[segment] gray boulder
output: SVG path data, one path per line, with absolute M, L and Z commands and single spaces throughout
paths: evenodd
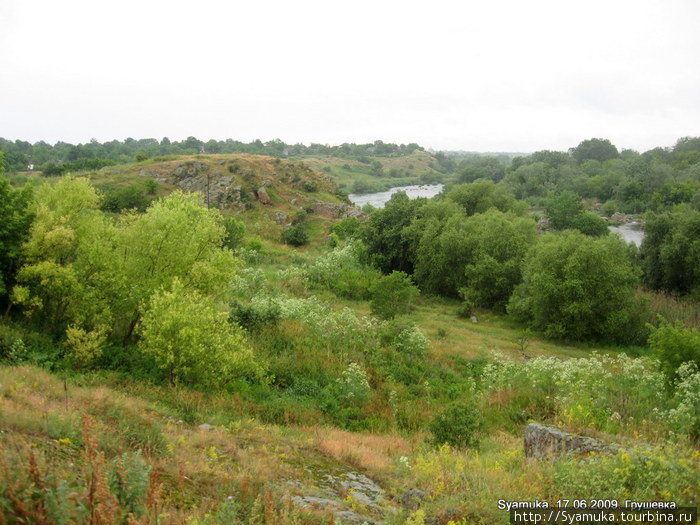
M 585 454 L 593 452 L 606 452 L 611 453 L 617 451 L 619 447 L 615 445 L 607 445 L 600 440 L 564 432 L 557 428 L 536 423 L 531 423 L 526 426 L 524 438 L 525 457 L 542 459 L 566 453 L 578 454 Z

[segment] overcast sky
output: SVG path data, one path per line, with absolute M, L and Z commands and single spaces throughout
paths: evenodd
M 79 142 L 114 139 L 154 137 L 251 140 L 279 138 L 287 142 L 416 142 L 431 148 L 488 151 L 527 151 L 568 148 L 589 137 L 607 137 L 620 147 L 641 150 L 673 144 L 679 136 L 700 135 L 700 0 L 547 0 L 375 1 L 291 0 L 282 1 L 74 0 L 0 0 L 0 136 L 13 139 Z

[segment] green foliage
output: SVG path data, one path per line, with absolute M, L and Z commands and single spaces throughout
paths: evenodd
M 700 369 L 700 331 L 694 328 L 686 328 L 679 320 L 673 325 L 662 318 L 658 327 L 654 329 L 649 337 L 649 345 L 661 364 L 669 379 L 673 379 L 678 368 L 684 363 L 693 362 Z
M 139 349 L 153 360 L 171 383 L 180 382 L 187 384 L 211 385 L 222 386 L 237 378 L 244 377 L 258 378 L 262 370 L 255 361 L 238 328 L 227 321 L 228 313 L 219 308 L 212 300 L 195 291 L 188 291 L 179 280 L 175 279 L 170 290 L 164 290 L 154 294 L 143 317 Z
M 331 232 L 336 234 L 340 240 L 345 240 L 353 237 L 359 232 L 360 228 L 360 224 L 359 220 L 355 217 L 350 217 L 341 220 L 335 223 L 331 228 Z
M 241 246 L 246 230 L 245 225 L 243 221 L 233 216 L 225 216 L 223 223 L 225 230 L 225 236 L 223 240 L 224 246 L 230 249 L 235 249 Z
M 99 207 L 104 211 L 117 213 L 123 210 L 134 209 L 140 212 L 144 212 L 152 200 L 147 195 L 148 192 L 145 186 L 137 185 L 129 185 L 127 186 L 102 186 L 103 197 Z
M 33 215 L 30 205 L 32 196 L 32 190 L 30 186 L 26 186 L 21 190 L 17 190 L 11 187 L 8 181 L 2 173 L 2 156 L 0 152 L 0 300 L 5 296 L 14 284 L 16 271 L 21 263 L 21 246 L 27 240 Z
M 572 227 L 587 235 L 597 237 L 603 236 L 609 233 L 608 225 L 606 221 L 594 213 L 592 212 L 583 212 L 574 219 Z
M 423 229 L 417 250 L 415 278 L 423 291 L 456 297 L 459 293 L 476 305 L 501 308 L 505 305 L 513 289 L 520 281 L 520 268 L 525 254 L 535 239 L 535 224 L 531 219 L 517 217 L 509 213 L 505 214 L 494 209 L 465 218 L 462 212 L 450 216 L 443 224 L 438 220 L 429 221 Z
M 390 274 L 382 277 L 371 287 L 371 301 L 370 306 L 373 314 L 383 319 L 392 319 L 397 315 L 406 314 L 410 312 L 417 297 L 419 292 L 408 275 L 403 272 L 398 271 L 394 271 Z
M 251 299 L 251 303 L 244 303 L 236 302 L 232 303 L 230 317 L 231 321 L 241 326 L 251 332 L 260 330 L 266 327 L 273 326 L 281 319 L 282 313 L 279 304 L 272 297 L 265 295 L 257 295 Z
M 608 139 L 592 138 L 581 142 L 578 146 L 570 150 L 572 157 L 579 163 L 589 160 L 596 160 L 600 162 L 620 157 L 617 149 Z
M 481 179 L 469 184 L 461 184 L 453 187 L 447 192 L 446 198 L 460 205 L 468 216 L 484 212 L 491 208 L 495 208 L 503 212 L 512 212 L 520 215 L 524 213 L 526 206 L 519 202 L 500 185 L 496 185 L 493 181 Z
M 425 199 L 409 199 L 404 192 L 398 192 L 393 195 L 384 208 L 374 211 L 363 226 L 360 235 L 366 247 L 366 256 L 367 262 L 378 268 L 383 273 L 387 274 L 395 270 L 402 271 L 409 274 L 413 273 L 413 267 L 414 263 L 409 241 L 403 236 L 403 231 L 412 221 L 420 207 L 425 203 Z
M 545 209 L 551 225 L 554 229 L 559 230 L 574 228 L 574 223 L 578 216 L 584 212 L 584 207 L 580 197 L 571 191 L 565 191 L 548 199 L 545 205 Z
M 682 294 L 700 294 L 700 211 L 691 209 L 686 206 L 681 206 L 676 209 L 655 215 L 648 215 L 644 229 L 646 233 L 640 252 L 641 261 L 644 272 L 644 283 L 652 289 L 661 289 Z
M 510 301 L 508 311 L 528 323 L 533 328 L 544 331 L 548 337 L 572 340 L 598 339 L 628 343 L 644 338 L 642 305 L 635 295 L 635 288 L 638 283 L 638 272 L 632 263 L 625 243 L 613 237 L 591 238 L 578 232 L 569 231 L 558 234 L 545 234 L 529 253 L 523 265 L 523 283 L 517 287 Z
M 305 223 L 298 223 L 285 229 L 282 234 L 282 239 L 284 243 L 294 246 L 302 246 L 309 243 L 309 235 Z
M 529 248 L 534 244 L 536 236 L 536 226 L 532 220 L 502 213 L 493 209 L 467 219 L 466 224 L 470 232 L 468 241 L 471 245 L 472 256 L 464 269 L 466 281 L 465 286 L 459 289 L 461 297 L 478 306 L 504 309 L 507 302 L 514 288 L 520 282 L 522 262 Z
M 433 442 L 436 446 L 447 444 L 456 448 L 477 447 L 479 442 L 478 433 L 482 425 L 481 415 L 473 405 L 463 402 L 458 402 L 448 406 L 434 417 L 430 424 L 430 430 L 433 436 Z
M 142 458 L 140 452 L 132 453 L 127 452 L 114 459 L 109 477 L 109 486 L 111 491 L 117 498 L 125 515 L 131 514 L 135 517 L 140 517 L 144 514 L 146 497 L 149 486 L 149 476 L 151 468 Z

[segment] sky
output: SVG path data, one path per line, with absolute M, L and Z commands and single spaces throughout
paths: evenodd
M 619 147 L 640 150 L 672 145 L 680 136 L 700 136 L 700 0 L 463 0 L 459 1 L 203 0 L 183 2 L 176 0 L 0 0 L 0 136 L 11 139 L 76 142 L 149 137 L 255 140 L 281 139 L 288 143 L 415 142 L 432 149 L 522 152 L 550 149 L 565 150 L 590 137 L 608 138 Z

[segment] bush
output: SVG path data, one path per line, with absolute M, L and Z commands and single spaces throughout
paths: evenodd
M 290 227 L 283 231 L 282 235 L 282 239 L 284 243 L 294 246 L 301 246 L 305 245 L 309 243 L 309 236 L 307 231 L 305 227 L 302 223 L 299 223 Z
M 543 331 L 549 337 L 570 340 L 606 340 L 629 344 L 646 339 L 644 323 L 646 305 L 635 293 L 638 282 L 638 271 L 632 263 L 627 245 L 621 240 L 611 236 L 592 238 L 575 231 L 566 231 L 561 233 L 543 235 L 533 249 L 529 252 L 523 265 L 523 282 L 515 290 L 508 306 L 508 312 L 529 323 L 531 328 Z
M 649 338 L 649 344 L 652 350 L 661 363 L 662 368 L 670 379 L 674 377 L 677 369 L 684 363 L 692 362 L 700 369 L 700 331 L 694 328 L 686 328 L 679 320 L 673 325 L 662 318 L 659 327 L 653 331 Z
M 466 404 L 462 402 L 458 402 L 450 405 L 440 413 L 434 417 L 429 426 L 430 430 L 433 435 L 433 442 L 436 446 L 447 444 L 456 448 L 461 448 L 470 447 L 474 448 L 478 446 L 478 438 L 477 434 L 482 425 L 481 416 L 474 406 Z
M 400 271 L 394 271 L 389 275 L 381 277 L 374 285 L 371 289 L 371 310 L 374 315 L 383 319 L 392 319 L 397 315 L 405 314 L 410 312 L 419 293 L 408 275 Z
M 224 220 L 224 225 L 226 232 L 223 242 L 223 245 L 231 249 L 237 249 L 241 244 L 246 231 L 245 224 L 239 219 L 232 216 L 227 216 Z

